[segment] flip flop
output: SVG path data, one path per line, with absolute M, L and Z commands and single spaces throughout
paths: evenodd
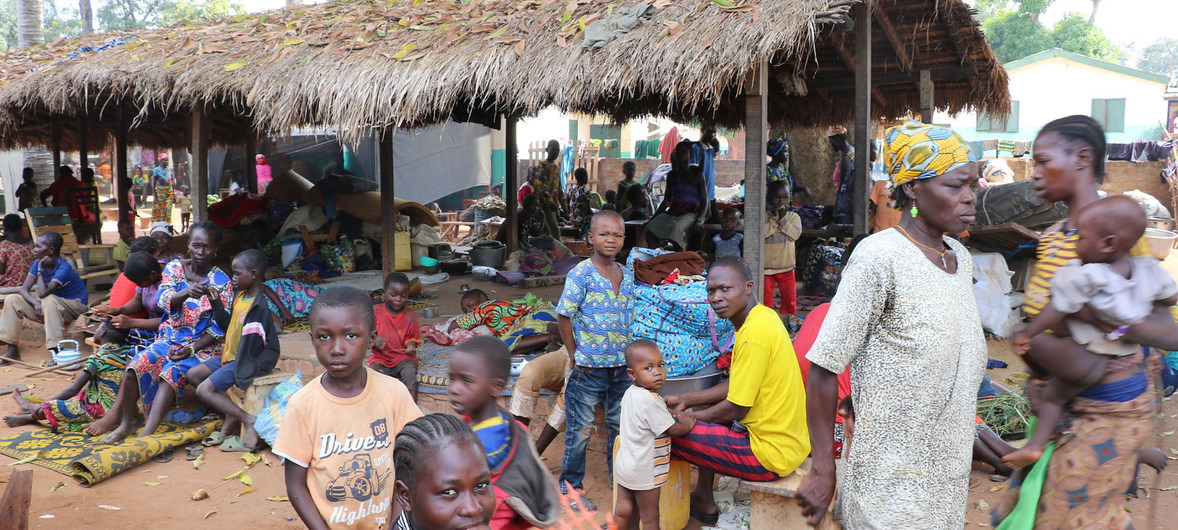
M 705 526 L 713 526 L 717 524 L 719 519 L 719 513 L 708 514 L 700 512 L 693 508 L 689 508 L 690 517 L 695 519 Z
M 26 392 L 30 389 L 26 384 L 19 384 L 7 386 L 0 388 L 0 396 L 7 395 L 13 393 L 13 391 Z
M 220 431 L 214 431 L 213 433 L 203 439 L 201 443 L 206 447 L 219 446 L 225 442 L 229 437 Z
M 191 445 L 185 448 L 187 452 L 186 459 L 188 461 L 194 461 L 198 459 L 203 453 L 204 448 L 200 445 Z
M 219 447 L 222 452 L 249 452 L 251 453 L 257 451 L 260 447 L 251 447 L 245 446 L 242 440 L 237 436 L 230 436 Z
M 174 450 L 168 449 L 162 453 L 154 457 L 153 461 L 160 463 L 165 463 L 169 462 L 173 459 L 174 455 Z

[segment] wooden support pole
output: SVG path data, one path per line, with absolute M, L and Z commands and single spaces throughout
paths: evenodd
M 190 136 L 191 144 L 190 149 L 191 163 L 189 167 L 189 175 L 193 184 L 192 195 L 193 199 L 192 214 L 192 222 L 199 222 L 207 219 L 207 196 L 209 192 L 208 158 L 209 116 L 203 106 L 197 105 L 193 107 L 190 122 Z
M 518 181 L 517 124 L 517 116 L 509 115 L 504 118 L 504 128 L 506 160 L 505 169 L 504 188 L 506 204 L 507 248 L 508 254 L 520 248 L 519 243 L 517 190 L 519 186 Z
M 61 177 L 60 168 L 62 164 L 61 155 L 61 129 L 58 121 L 55 117 L 51 122 L 51 138 L 53 161 L 53 181 L 57 180 Z
M 382 131 L 379 146 L 379 163 L 381 208 L 382 216 L 382 274 L 386 277 L 390 273 L 395 271 L 395 250 L 396 217 L 394 213 L 395 184 L 394 163 L 394 128 L 388 128 Z
M 33 471 L 29 469 L 20 469 L 12 472 L 5 487 L 2 499 L 0 499 L 0 528 L 15 530 L 25 530 L 29 529 L 28 515 L 31 498 Z
M 871 110 L 872 99 L 871 80 L 872 51 L 871 46 L 871 6 L 865 2 L 854 7 L 855 33 L 854 51 L 855 75 L 854 119 L 855 125 L 854 135 L 855 165 L 852 187 L 853 229 L 855 234 L 867 233 L 867 197 L 870 190 L 870 141 L 875 135 L 872 129 Z
M 752 272 L 755 289 L 754 293 L 759 294 L 763 292 L 764 279 L 763 232 L 765 220 L 766 200 L 766 154 L 768 134 L 767 115 L 768 70 L 766 61 L 762 61 L 746 80 L 744 93 L 746 138 L 745 143 L 745 204 L 744 215 L 745 237 L 744 258 Z
M 256 156 L 257 152 L 256 145 L 256 135 L 251 126 L 251 131 L 246 135 L 245 152 L 246 163 L 247 165 L 245 174 L 250 193 L 258 193 L 259 188 L 257 180 L 256 163 Z
M 132 211 L 129 196 L 131 182 L 128 173 L 127 141 L 128 133 L 128 121 L 126 117 L 127 113 L 120 108 L 118 123 L 114 132 L 115 147 L 114 159 L 115 167 L 113 188 L 115 192 L 119 215 L 118 220 L 130 219 Z
M 934 83 L 929 69 L 920 70 L 920 81 L 919 88 L 921 121 L 929 125 L 933 122 L 935 106 L 934 91 Z
M 78 162 L 79 168 L 79 174 L 75 176 L 80 179 L 81 175 L 81 171 L 89 167 L 89 163 L 88 158 L 89 154 L 88 147 L 88 129 L 86 121 L 84 117 L 79 117 L 77 124 L 77 140 L 79 160 Z

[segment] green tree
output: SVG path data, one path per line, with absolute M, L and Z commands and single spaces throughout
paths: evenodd
M 999 61 L 1003 63 L 1010 62 L 1049 49 L 1054 46 L 1054 40 L 1049 29 L 1030 17 L 1025 13 L 1007 11 L 985 21 L 983 27 L 986 37 Z
M 239 14 L 244 11 L 241 5 L 227 0 L 105 0 L 96 12 L 99 24 L 103 30 L 121 29 L 126 30 L 164 26 L 182 22 L 189 23 Z
M 1178 76 L 1178 38 L 1161 38 L 1143 49 L 1137 61 L 1137 68 L 1143 70 L 1173 77 Z
M 1057 23 L 1052 34 L 1054 46 L 1067 51 L 1115 63 L 1122 63 L 1125 59 L 1124 50 L 1107 39 L 1101 30 L 1079 13 L 1071 12 Z

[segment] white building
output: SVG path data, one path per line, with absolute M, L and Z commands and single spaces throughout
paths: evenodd
M 1109 143 L 1126 143 L 1138 140 L 1160 140 L 1162 132 L 1161 124 L 1168 120 L 1167 103 L 1163 96 L 1169 79 L 1165 76 L 1102 61 L 1059 49 L 1051 49 L 1006 64 L 1013 111 L 1006 119 L 966 112 L 953 116 L 938 112 L 934 121 L 951 127 L 969 141 L 979 141 L 992 139 L 1030 141 L 1045 124 L 1060 117 L 1076 114 L 1090 115 L 1104 125 Z

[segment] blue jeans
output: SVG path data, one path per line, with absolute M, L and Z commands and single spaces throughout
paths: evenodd
M 612 483 L 612 444 L 619 432 L 620 406 L 623 395 L 632 384 L 624 366 L 608 368 L 589 368 L 577 366 L 571 373 L 565 389 L 566 422 L 565 447 L 560 478 L 561 491 L 566 492 L 565 482 L 575 488 L 581 488 L 585 472 L 585 454 L 598 403 L 604 403 L 608 436 L 606 452 L 609 475 Z

